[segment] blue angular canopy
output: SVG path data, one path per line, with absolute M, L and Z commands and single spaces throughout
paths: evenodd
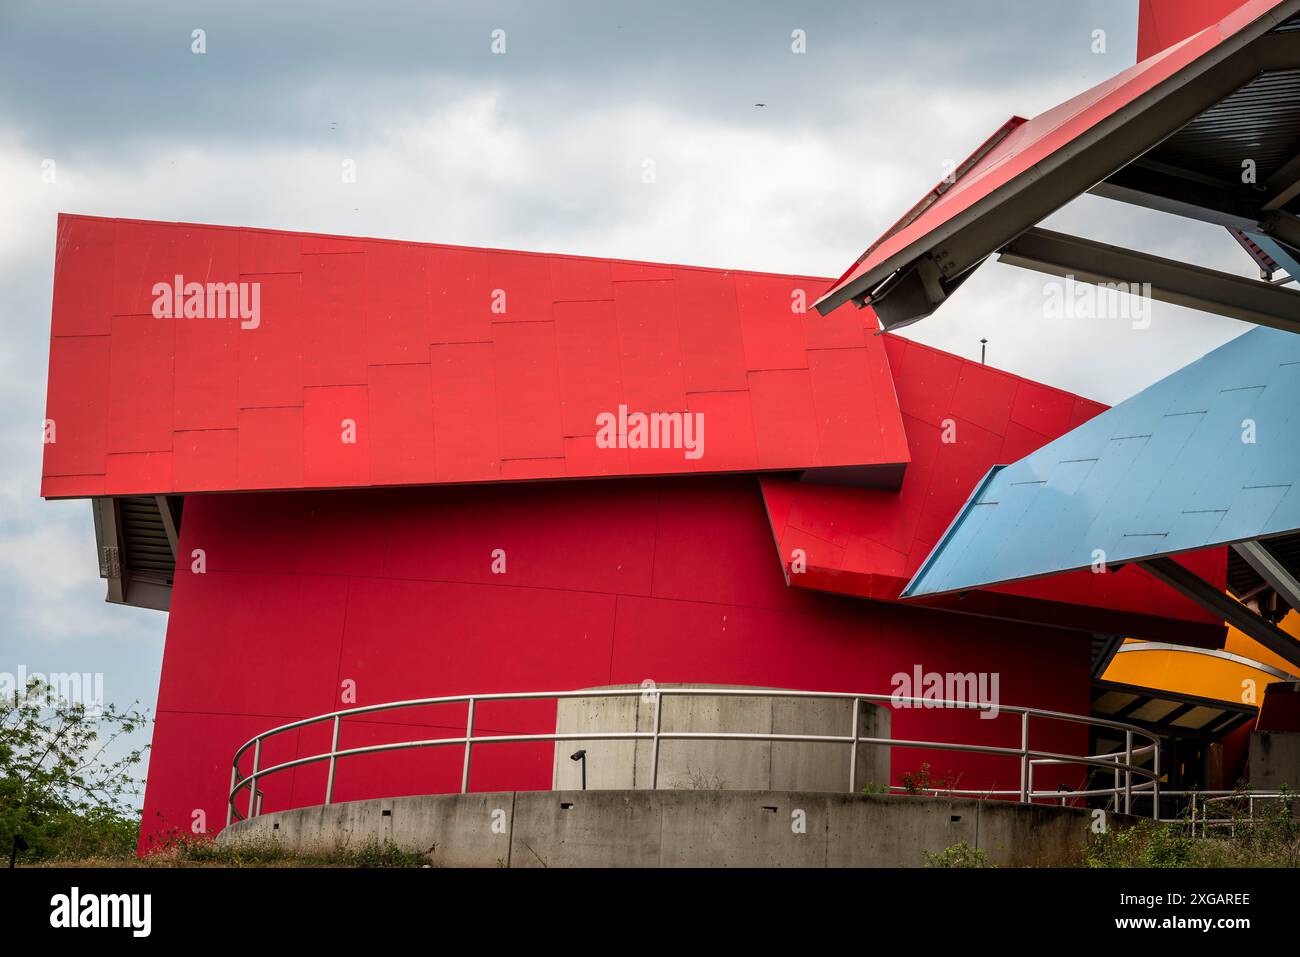
M 1110 565 L 1293 532 L 1300 524 L 1300 335 L 1261 326 L 1235 339 L 1015 463 L 990 470 L 903 592 L 904 598 L 961 591 L 1090 567 L 1100 560 Z

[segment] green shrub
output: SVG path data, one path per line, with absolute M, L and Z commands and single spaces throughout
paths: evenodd
M 984 850 L 972 847 L 964 840 L 946 848 L 942 851 L 932 854 L 928 852 L 924 852 L 925 866 L 929 868 L 986 868 L 991 866 L 987 854 Z
M 1189 866 L 1195 840 L 1189 833 L 1186 825 L 1179 823 L 1160 823 L 1148 820 L 1142 820 L 1129 827 L 1112 828 L 1103 834 L 1092 834 L 1085 850 L 1085 864 L 1089 867 L 1129 867 L 1160 868 Z
M 1297 799 L 1283 788 L 1279 799 L 1256 799 L 1252 817 L 1249 798 L 1243 793 L 1211 805 L 1213 816 L 1227 819 L 1225 823 L 1202 831 L 1198 823 L 1194 834 L 1190 821 L 1156 822 L 1144 819 L 1128 827 L 1110 829 L 1109 833 L 1091 836 L 1084 855 L 1084 865 L 1091 867 L 1300 867 L 1300 825 L 1295 812 Z
M 139 817 L 131 803 L 141 783 L 133 774 L 146 748 L 133 749 L 114 761 L 105 757 L 117 740 L 145 726 L 147 716 L 131 707 L 121 711 L 111 705 L 98 710 L 56 697 L 50 684 L 34 677 L 26 686 L 0 698 L 0 853 L 7 855 L 18 837 L 27 847 L 20 855 L 22 862 L 125 856 L 134 852 L 139 830 Z

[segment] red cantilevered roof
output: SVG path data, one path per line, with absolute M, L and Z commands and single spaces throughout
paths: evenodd
M 1227 17 L 1078 96 L 1026 122 L 1014 117 L 956 172 L 955 182 L 942 184 L 870 248 L 819 300 L 816 307 L 826 313 L 850 300 L 875 305 L 885 329 L 904 325 L 931 313 L 982 260 L 1070 200 L 1145 153 L 1223 97 L 1266 70 L 1290 66 L 1295 47 L 1291 35 L 1266 36 L 1300 9 L 1300 0 L 1250 0 Z
M 822 478 L 897 486 L 909 455 L 883 347 L 852 309 L 825 318 L 800 307 L 826 279 L 236 228 L 61 216 L 58 227 L 42 494 L 52 498 L 270 489 L 325 488 L 738 471 L 817 471 Z M 637 413 L 701 414 L 704 425 L 698 458 L 679 448 L 600 447 L 597 416 Z M 186 282 L 244 284 L 250 308 L 256 283 L 258 319 L 154 316 L 161 290 L 179 276 Z
M 913 458 L 898 492 L 805 483 L 774 476 L 761 477 L 763 496 L 787 578 L 795 586 L 887 601 L 894 601 L 969 498 L 970 490 L 994 464 L 1019 459 L 1106 410 L 1105 405 L 892 335 L 879 336 L 886 345 Z M 1218 647 L 1224 637 L 1223 623 L 1139 569 L 1130 567 L 1105 576 L 1082 572 L 926 600 L 924 604 L 967 613 L 1051 624 L 1069 620 L 1073 627 Z M 1217 548 L 1185 557 L 1183 561 L 1206 579 L 1224 586 L 1227 553 Z

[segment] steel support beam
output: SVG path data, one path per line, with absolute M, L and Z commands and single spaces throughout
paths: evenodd
M 1119 284 L 1141 288 L 1148 285 L 1153 299 L 1292 332 L 1300 332 L 1300 293 L 1267 283 L 1034 227 L 1008 244 L 1000 254 L 999 260 L 1049 274 L 1099 284 Z
M 1261 212 L 1257 194 L 1251 196 L 1238 185 L 1226 183 L 1185 170 L 1154 162 L 1138 160 L 1115 173 L 1089 190 L 1091 194 L 1137 206 L 1209 223 L 1249 231 L 1258 231 Z
M 1281 210 L 1300 195 L 1300 155 L 1297 155 L 1271 176 L 1266 183 L 1266 189 L 1269 197 L 1262 208 L 1267 211 Z
M 109 497 L 91 498 L 92 512 L 100 577 L 106 580 L 107 586 L 106 602 L 125 603 L 125 574 L 120 511 L 116 499 Z
M 874 306 L 878 318 L 885 329 L 897 328 L 910 322 L 917 316 L 930 314 L 949 298 L 973 271 L 969 271 L 950 280 L 943 278 L 928 258 L 924 258 L 892 277 L 887 284 L 888 294 L 881 297 Z
M 1289 568 L 1285 565 L 1259 541 L 1247 541 L 1235 544 L 1233 548 L 1277 594 L 1293 608 L 1300 608 L 1300 583 Z
M 1300 281 L 1300 250 L 1282 243 L 1271 237 L 1256 233 L 1246 233 L 1248 239 L 1253 242 L 1276 262 L 1294 281 Z
M 1169 557 L 1154 557 L 1136 563 L 1155 577 L 1222 619 L 1292 665 L 1300 667 L 1300 643 L 1279 628 Z
M 1271 33 L 1259 39 L 1256 54 L 1260 72 L 1274 72 L 1300 69 L 1300 43 L 1295 32 Z M 1288 14 L 1283 14 L 1283 22 L 1296 12 L 1294 6 Z
M 155 500 L 172 554 L 173 562 L 177 558 L 179 549 L 178 540 L 178 531 L 175 519 L 175 515 L 171 507 L 169 497 L 165 495 L 156 495 Z
M 1253 195 L 1236 186 L 1163 164 L 1139 160 L 1114 174 L 1088 191 L 1102 197 L 1247 233 L 1258 243 L 1261 234 L 1270 242 L 1294 249 L 1300 248 L 1300 219 L 1279 208 L 1300 192 L 1300 171 L 1283 170 L 1273 178 L 1263 195 L 1272 195 L 1274 199 L 1263 204 Z M 1285 187 L 1273 188 L 1275 183 L 1289 184 Z
M 1259 231 L 1293 248 L 1300 248 L 1300 218 L 1285 212 L 1276 211 L 1263 214 L 1259 222 Z

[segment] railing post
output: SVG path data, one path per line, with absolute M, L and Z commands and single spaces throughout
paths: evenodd
M 325 798 L 324 802 L 326 805 L 331 804 L 335 777 L 336 763 L 340 732 L 340 716 L 336 714 L 333 720 L 331 747 L 327 778 Z
M 1029 711 L 1022 712 L 1021 733 L 1020 795 L 1020 802 L 1026 804 L 1029 800 L 1029 793 L 1031 781 L 1031 773 L 1028 756 L 1029 748 Z
M 1158 738 L 1153 744 L 1154 775 L 1152 792 L 1153 794 L 1153 818 L 1158 821 L 1160 820 L 1160 744 Z
M 1113 781 L 1112 794 L 1114 810 L 1117 814 L 1120 806 L 1120 780 L 1119 757 L 1118 753 L 1115 754 L 1115 766 L 1113 776 Z
M 255 740 L 252 771 L 248 779 L 249 785 L 249 818 L 257 816 L 257 804 L 256 800 L 257 786 L 257 777 L 260 764 L 261 738 Z
M 1125 793 L 1125 814 L 1131 814 L 1132 780 L 1132 731 L 1128 729 L 1125 733 L 1125 783 L 1124 787 Z
M 230 787 L 228 791 L 226 825 L 227 827 L 231 826 L 233 819 L 235 797 L 233 792 L 238 781 L 237 763 L 232 763 Z
M 462 779 L 460 793 L 467 793 L 470 773 L 472 741 L 475 712 L 475 700 L 472 696 L 468 701 L 468 711 Z
M 850 750 L 850 762 L 848 779 L 849 785 L 849 793 L 856 793 L 856 767 L 858 748 L 860 709 L 861 699 L 855 697 L 853 701 L 852 714 L 852 735 L 853 739 Z
M 661 723 L 662 715 L 662 692 L 657 686 L 654 691 L 655 701 L 655 713 L 651 761 L 651 790 L 657 790 L 657 777 L 659 761 Z

